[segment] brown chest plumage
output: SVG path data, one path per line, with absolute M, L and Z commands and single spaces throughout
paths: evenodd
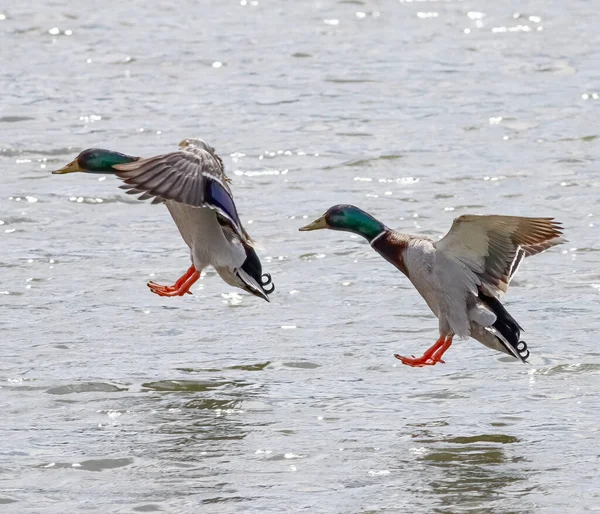
M 382 235 L 373 240 L 371 244 L 374 250 L 408 277 L 409 275 L 408 270 L 404 262 L 403 253 L 408 244 L 408 238 L 400 234 L 397 234 L 391 231 L 387 231 Z

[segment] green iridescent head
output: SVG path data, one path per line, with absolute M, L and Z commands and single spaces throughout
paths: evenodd
M 80 153 L 75 160 L 58 170 L 51 172 L 54 174 L 62 174 L 76 172 L 99 173 L 110 173 L 115 171 L 111 166 L 121 164 L 137 161 L 139 157 L 129 156 L 121 153 L 103 149 L 94 149 L 86 149 Z
M 370 242 L 377 236 L 386 230 L 385 226 L 371 215 L 360 209 L 352 205 L 335 205 L 327 210 L 325 214 L 311 223 L 299 229 L 301 231 L 307 231 L 323 229 L 328 229 L 342 231 L 348 231 L 363 236 Z

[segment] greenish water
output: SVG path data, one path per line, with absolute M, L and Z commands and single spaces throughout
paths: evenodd
M 600 368 L 598 303 L 600 299 L 598 138 L 600 13 L 592 2 L 347 1 L 68 2 L 17 2 L 0 8 L 0 87 L 0 306 L 0 403 L 4 417 L 0 427 L 0 511 L 12 513 L 114 512 L 225 513 L 390 513 L 577 513 L 600 510 L 598 431 Z M 472 341 L 456 341 L 439 367 L 412 370 L 399 364 L 392 354 L 420 354 L 437 339 L 437 321 L 405 278 L 358 238 L 339 232 L 299 233 L 296 229 L 338 202 L 355 203 L 395 229 L 437 237 L 446 232 L 455 216 L 466 212 L 553 216 L 564 223 L 569 243 L 526 261 L 512 284 L 505 305 L 523 327 L 533 357 L 523 366 Z M 186 298 L 160 298 L 148 292 L 145 281 L 173 282 L 189 265 L 189 255 L 166 210 L 125 196 L 111 177 L 49 175 L 84 148 L 98 146 L 146 157 L 168 151 L 186 136 L 203 136 L 223 156 L 245 227 L 263 247 L 259 255 L 278 288 L 269 305 L 229 287 L 210 270 Z

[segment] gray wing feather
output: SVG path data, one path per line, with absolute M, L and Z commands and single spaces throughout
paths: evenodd
M 223 168 L 220 160 L 203 148 L 188 148 L 178 151 L 132 162 L 113 166 L 117 174 L 131 190 L 141 191 L 162 199 L 174 201 L 195 207 L 205 207 L 204 199 L 205 179 L 216 180 L 231 194 Z
M 238 216 L 221 159 L 209 149 L 206 144 L 202 146 L 189 146 L 178 151 L 132 162 L 113 166 L 118 177 L 125 181 L 121 187 L 129 194 L 141 194 L 140 199 L 153 198 L 152 204 L 172 201 L 198 208 L 206 207 L 216 210 L 223 222 L 230 224 L 242 240 L 251 244 L 251 240 L 242 226 Z
M 159 197 L 157 202 L 157 197 L 155 197 L 151 194 L 131 187 L 127 185 L 122 185 L 118 188 L 124 189 L 126 194 L 131 195 L 141 195 L 136 198 L 139 200 L 146 200 L 154 198 L 155 201 L 152 203 L 163 203 L 163 199 L 162 201 Z

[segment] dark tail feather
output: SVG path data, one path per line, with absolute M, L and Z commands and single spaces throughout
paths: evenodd
M 246 253 L 246 259 L 241 268 L 259 284 L 263 292 L 267 296 L 274 292 L 275 288 L 269 273 L 262 273 L 262 265 L 254 249 L 250 245 L 243 243 Z
M 525 342 L 520 340 L 520 333 L 523 329 L 518 323 L 506 310 L 499 300 L 492 296 L 488 296 L 480 291 L 478 296 L 480 300 L 484 302 L 492 311 L 496 316 L 497 320 L 492 326 L 504 339 L 512 348 L 512 351 L 509 350 L 511 354 L 518 355 L 523 362 L 529 357 L 530 353 Z

